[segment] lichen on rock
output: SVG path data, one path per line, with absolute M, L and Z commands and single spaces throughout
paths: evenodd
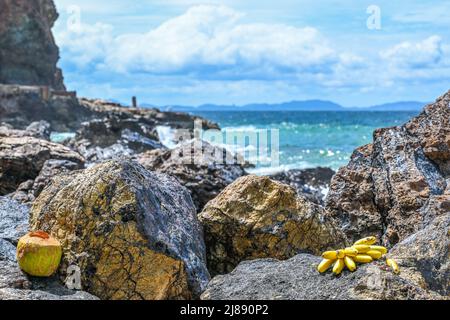
M 204 228 L 208 259 L 208 265 L 212 274 L 221 274 L 231 272 L 241 261 L 260 258 L 267 258 L 288 259 L 301 252 L 319 254 L 329 248 L 346 245 L 346 238 L 335 225 L 333 219 L 326 218 L 322 208 L 297 195 L 295 190 L 288 186 L 274 181 L 266 177 L 248 176 L 239 179 L 229 186 L 216 198 L 208 203 L 199 216 Z
M 64 249 L 61 271 L 62 277 L 70 265 L 77 265 L 81 269 L 83 289 L 103 299 L 185 299 L 197 296 L 202 292 L 209 279 L 205 261 L 205 249 L 201 228 L 197 220 L 195 208 L 187 190 L 171 177 L 147 171 L 137 163 L 124 161 L 109 161 L 85 170 L 57 176 L 35 201 L 32 210 L 32 228 L 52 233 L 62 244 Z

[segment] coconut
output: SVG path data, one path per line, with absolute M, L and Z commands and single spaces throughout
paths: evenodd
M 48 233 L 41 231 L 33 232 L 26 235 L 19 240 L 17 248 L 17 258 L 20 268 L 26 273 L 32 276 L 39 277 L 49 277 L 57 271 L 62 258 L 62 247 L 59 241 L 52 237 Z

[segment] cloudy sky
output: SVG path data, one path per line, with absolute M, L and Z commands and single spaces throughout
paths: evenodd
M 242 104 L 258 102 L 278 102 L 309 99 L 327 99 L 349 106 L 364 106 L 403 100 L 431 101 L 450 88 L 450 1 L 432 0 L 428 1 L 410 0 L 387 1 L 383 0 L 200 0 L 147 0 L 137 1 L 115 0 L 55 0 L 61 16 L 54 29 L 56 39 L 61 51 L 60 65 L 64 71 L 67 86 L 83 96 L 115 99 L 128 103 L 132 95 L 137 95 L 140 101 L 158 105 Z

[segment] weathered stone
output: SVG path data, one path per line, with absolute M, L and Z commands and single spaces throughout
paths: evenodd
M 24 235 L 28 232 L 29 228 L 30 209 L 26 206 L 18 202 L 7 197 L 0 197 L 0 239 L 8 240 L 10 242 L 15 243 Z
M 59 57 L 59 51 L 52 34 L 51 30 L 58 16 L 55 6 L 52 0 L 37 0 L 33 1 L 21 0 L 1 0 L 0 5 L 0 83 L 13 84 L 40 85 L 53 87 L 58 90 L 65 90 L 61 70 L 57 68 L 57 64 Z
M 322 205 L 328 192 L 331 180 L 335 173 L 332 169 L 319 167 L 318 168 L 299 170 L 291 170 L 273 175 L 270 176 L 270 178 L 288 185 L 296 189 L 298 194 L 303 196 L 317 204 Z
M 450 292 L 450 215 L 448 210 L 446 215 L 439 216 L 430 223 L 423 229 L 398 244 L 389 252 L 389 256 L 396 260 L 401 269 L 401 277 L 414 281 L 419 286 L 423 288 L 435 291 L 445 296 L 449 296 Z
M 82 171 L 77 171 L 56 177 L 35 201 L 32 210 L 32 228 L 49 232 L 59 240 L 64 247 L 63 260 L 60 270 L 63 277 L 70 264 L 79 266 L 82 273 L 82 285 L 85 290 L 104 299 L 181 299 L 199 295 L 207 284 L 209 277 L 205 262 L 205 249 L 200 225 L 197 219 L 194 206 L 187 190 L 172 178 L 147 171 L 137 163 L 109 161 Z
M 146 168 L 150 170 L 165 173 L 175 177 L 190 191 L 192 198 L 198 210 L 201 211 L 206 204 L 208 202 L 217 196 L 225 187 L 246 174 L 241 162 L 235 161 L 229 161 L 229 163 L 223 160 L 234 158 L 230 153 L 222 148 L 215 147 L 204 141 L 195 140 L 178 145 L 174 150 L 157 150 L 151 151 L 141 154 L 136 157 L 138 161 Z
M 450 91 L 435 103 L 426 107 L 420 115 L 402 126 L 377 130 L 374 134 L 374 143 L 355 150 L 349 165 L 339 170 L 332 181 L 326 207 L 331 216 L 339 220 L 340 226 L 351 240 L 355 240 L 363 236 L 376 235 L 383 239 L 384 243 L 391 246 L 413 234 L 421 228 L 425 216 L 421 213 L 433 197 L 437 201 L 448 203 L 450 174 Z M 439 210 L 437 214 L 448 214 L 448 210 Z
M 355 272 L 344 271 L 338 278 L 331 273 L 320 274 L 315 270 L 322 258 L 304 254 L 300 254 L 287 261 L 279 261 L 271 259 L 256 260 L 243 262 L 230 274 L 216 277 L 211 281 L 202 296 L 202 300 L 412 300 L 421 300 L 444 299 L 445 297 L 423 289 L 409 281 L 393 274 L 382 266 L 382 262 L 360 265 Z
M 4 195 L 13 192 L 18 188 L 20 184 L 28 180 L 33 180 L 38 176 L 46 161 L 51 159 L 58 160 L 66 160 L 77 163 L 81 165 L 84 163 L 84 159 L 77 153 L 62 145 L 57 144 L 31 137 L 0 137 L 0 195 Z
M 273 181 L 266 177 L 248 176 L 239 179 L 228 187 L 216 198 L 208 203 L 199 217 L 204 228 L 209 270 L 214 274 L 222 274 L 232 271 L 241 261 L 268 257 L 280 259 L 288 259 L 301 252 L 318 254 L 327 249 L 345 246 L 345 237 L 335 225 L 331 219 L 325 217 L 322 208 L 297 195 L 294 189 L 286 185 Z

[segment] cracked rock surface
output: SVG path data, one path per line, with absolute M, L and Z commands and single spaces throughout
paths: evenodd
M 402 126 L 377 130 L 374 134 L 374 142 L 355 151 L 349 164 L 341 169 L 333 178 L 326 203 L 326 208 L 330 215 L 338 220 L 341 228 L 351 240 L 371 235 L 378 235 L 386 245 L 392 246 L 418 231 L 425 224 L 437 216 L 449 214 L 450 210 L 450 91 L 434 103 L 426 107 L 421 114 Z
M 323 209 L 304 198 L 298 196 L 295 190 L 288 186 L 272 180 L 266 177 L 246 176 L 239 179 L 228 187 L 217 197 L 208 203 L 199 216 L 200 220 L 204 227 L 205 241 L 207 246 L 208 266 L 212 274 L 223 274 L 232 271 L 241 261 L 262 258 L 288 259 L 301 252 L 318 254 L 327 249 L 345 246 L 345 237 L 330 218 L 325 217 Z
M 81 280 L 83 289 L 103 299 L 186 299 L 200 295 L 209 280 L 209 274 L 206 268 L 205 251 L 201 228 L 196 216 L 196 211 L 189 193 L 174 179 L 164 175 L 149 172 L 137 163 L 122 161 L 109 161 L 85 170 L 73 172 L 55 177 L 34 202 L 31 222 L 32 228 L 47 231 L 61 241 L 64 249 L 63 260 L 60 270 L 62 277 L 70 265 L 78 265 L 81 270 Z

